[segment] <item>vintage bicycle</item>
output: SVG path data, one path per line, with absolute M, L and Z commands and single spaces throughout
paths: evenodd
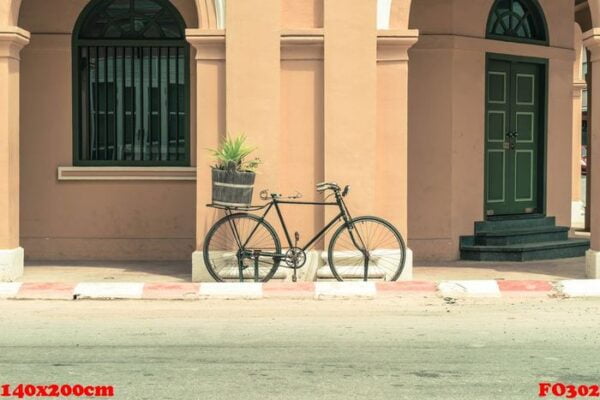
M 395 281 L 399 278 L 404 267 L 406 255 L 406 247 L 402 236 L 392 224 L 381 218 L 373 216 L 364 216 L 353 218 L 347 208 L 344 199 L 349 193 L 350 187 L 346 186 L 343 190 L 335 183 L 321 183 L 316 186 L 319 193 L 327 192 L 328 196 L 321 202 L 297 201 L 303 196 L 299 193 L 286 197 L 279 194 L 262 191 L 259 197 L 268 202 L 262 205 L 243 207 L 231 207 L 214 204 L 206 206 L 224 210 L 226 215 L 212 226 L 205 239 L 203 251 L 205 266 L 212 277 L 219 282 L 249 280 L 259 282 L 265 282 L 272 278 L 280 267 L 293 268 L 293 282 L 297 279 L 297 270 L 305 265 L 308 251 L 320 241 L 333 226 L 340 224 L 329 240 L 327 259 L 333 277 L 338 280 L 351 279 Z M 340 212 L 301 248 L 298 244 L 299 233 L 295 232 L 293 243 L 280 207 L 282 204 L 292 205 L 337 206 Z M 275 210 L 284 233 L 287 247 L 283 250 L 278 234 L 266 218 L 271 209 Z M 261 216 L 250 213 L 264 210 Z M 332 195 L 336 201 L 327 201 Z

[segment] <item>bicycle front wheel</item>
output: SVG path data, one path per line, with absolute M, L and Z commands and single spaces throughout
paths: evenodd
M 348 280 L 373 280 L 394 281 L 399 278 L 404 267 L 406 256 L 406 247 L 402 236 L 394 226 L 381 218 L 368 216 L 356 218 L 340 227 L 333 235 L 329 245 L 328 256 L 329 266 L 334 277 L 339 281 Z
M 267 222 L 252 214 L 233 214 L 218 221 L 209 231 L 205 239 L 203 255 L 206 267 L 211 276 L 218 282 L 235 281 L 254 281 L 265 282 L 272 278 L 278 268 L 281 258 L 281 247 L 279 239 L 273 227 Z M 256 267 L 256 257 L 259 261 Z

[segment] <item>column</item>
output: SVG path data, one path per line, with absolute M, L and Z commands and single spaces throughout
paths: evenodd
M 600 278 L 600 208 L 589 207 L 590 217 L 591 248 L 586 255 L 586 274 L 588 278 L 596 279 Z M 590 52 L 591 56 L 588 61 L 589 69 L 591 75 L 600 76 L 600 28 L 595 28 L 583 34 L 584 44 Z M 593 161 L 600 160 L 600 146 L 592 146 L 588 156 L 593 159 L 588 171 L 588 178 L 591 182 L 590 193 L 590 199 L 592 204 L 600 204 L 600 163 Z M 593 101 L 591 105 L 588 109 L 588 114 L 590 114 L 592 121 L 600 121 L 600 102 Z M 600 143 L 600 124 L 592 123 L 591 128 L 589 131 L 590 142 L 595 143 Z M 591 87 L 588 88 L 591 97 L 600 99 L 600 79 L 592 79 Z
M 376 213 L 396 226 L 406 241 L 408 237 L 408 126 L 408 50 L 418 40 L 418 30 L 386 30 L 379 32 L 378 38 L 377 67 L 377 97 L 376 170 L 375 176 L 376 188 Z M 407 258 L 401 280 L 407 280 L 412 279 L 412 251 L 407 248 Z
M 591 138 L 591 131 L 593 122 L 591 116 L 591 112 L 593 100 L 591 94 L 591 90 L 588 90 L 588 94 L 587 103 L 588 113 L 587 117 L 588 121 L 587 150 L 588 152 L 587 163 L 586 196 L 585 201 L 586 206 L 585 219 L 585 231 L 589 232 L 591 223 L 590 218 L 590 210 L 592 206 L 591 199 L 591 189 L 590 172 L 592 160 L 590 154 L 592 145 Z M 592 75 L 591 68 L 585 76 L 586 85 L 587 89 L 592 87 Z M 587 56 L 587 60 L 590 60 L 591 56 L 590 50 L 586 49 Z
M 325 129 L 324 146 L 324 179 L 341 185 L 352 184 L 353 190 L 348 199 L 350 210 L 356 215 L 364 215 L 375 214 L 377 145 L 376 140 L 376 102 L 377 80 L 376 62 L 377 52 L 376 19 L 376 0 L 353 1 L 341 0 L 324 0 L 324 125 Z M 334 210 L 328 210 L 328 216 L 332 215 Z
M 261 158 L 263 163 L 259 168 L 255 184 L 255 191 L 268 188 L 276 193 L 279 189 L 279 157 L 293 157 L 293 149 L 280 149 L 279 139 L 280 121 L 280 78 L 281 66 L 280 51 L 281 43 L 280 38 L 281 0 L 226 0 L 226 99 L 226 116 L 227 134 L 234 136 L 245 134 L 252 146 L 256 147 L 255 155 Z M 282 150 L 287 153 L 281 155 Z
M 576 55 L 573 67 L 573 118 L 572 141 L 572 211 L 571 226 L 576 227 L 583 227 L 585 224 L 585 218 L 582 198 L 581 197 L 581 164 L 582 110 L 582 92 L 587 86 L 582 74 L 582 56 L 584 50 L 582 46 L 582 33 L 577 24 L 574 30 L 575 41 L 574 39 L 574 46 Z
M 23 250 L 19 245 L 20 241 L 19 234 L 19 99 L 20 50 L 29 42 L 29 33 L 17 27 L 0 27 L 0 281 L 14 281 L 23 275 L 24 254 Z
M 245 133 L 251 145 L 257 148 L 254 154 L 264 160 L 255 184 L 256 192 L 263 188 L 278 189 L 279 158 L 283 156 L 279 147 L 280 109 L 280 0 L 227 0 L 226 5 L 226 30 L 199 29 L 186 31 L 187 39 L 196 48 L 197 94 L 197 229 L 196 250 L 192 257 L 192 280 L 198 282 L 212 280 L 205 267 L 202 250 L 206 233 L 222 214 L 214 209 L 205 207 L 211 200 L 211 180 L 210 169 L 211 161 L 206 149 L 216 147 L 225 135 L 236 136 Z
M 194 47 L 196 55 L 195 59 L 197 88 L 196 93 L 196 133 L 197 159 L 195 164 L 197 169 L 196 212 L 196 250 L 192 256 L 192 280 L 196 282 L 212 280 L 204 265 L 202 250 L 205 236 L 212 225 L 221 215 L 214 209 L 205 207 L 211 202 L 211 174 L 210 169 L 211 161 L 207 148 L 217 148 L 219 140 L 225 132 L 225 35 L 223 30 L 188 29 L 186 33 L 187 40 Z
M 573 108 L 572 153 L 572 217 L 571 226 L 575 226 L 584 225 L 583 204 L 581 196 L 581 167 L 582 125 L 582 90 L 585 89 L 585 81 L 575 81 L 573 85 Z

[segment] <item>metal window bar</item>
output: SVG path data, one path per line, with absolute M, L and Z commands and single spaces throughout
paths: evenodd
M 166 121 L 165 154 L 167 160 L 170 160 L 170 154 L 169 147 L 171 139 L 171 117 L 170 113 L 171 97 L 171 67 L 170 48 L 166 48 L 166 84 L 167 90 L 166 113 Z
M 180 131 L 179 120 L 180 117 L 179 112 L 180 108 L 179 107 L 179 98 L 180 94 L 179 81 L 179 53 L 178 48 L 174 48 L 176 64 L 175 71 L 175 79 L 176 95 L 175 99 L 176 101 L 175 107 L 176 107 L 175 113 L 176 135 L 176 160 L 179 160 Z
M 89 48 L 84 46 L 81 50 L 81 59 L 84 63 L 83 64 L 84 69 L 82 78 L 86 80 L 81 84 L 82 92 L 82 101 L 84 102 L 79 104 L 80 115 L 82 115 L 82 119 L 86 119 L 82 123 L 83 131 L 88 132 L 90 131 L 90 120 L 91 116 L 90 101 L 90 71 L 91 65 Z M 82 135 L 79 145 L 78 152 L 80 158 L 88 160 L 90 159 L 89 151 L 91 147 L 89 144 L 89 135 Z
M 96 160 L 98 159 L 99 137 L 99 87 L 98 88 L 99 82 L 99 48 L 95 48 L 95 70 L 94 93 L 95 93 L 94 100 L 94 125 L 95 127 L 94 132 L 94 136 L 92 140 L 95 144 L 94 148 L 93 159 Z
M 136 99 L 134 87 L 135 87 L 135 71 L 134 64 L 135 54 L 133 46 L 130 50 L 130 84 L 129 91 L 131 100 L 130 119 L 130 130 L 129 135 L 130 139 L 129 150 L 129 156 L 130 160 L 135 160 L 135 143 L 136 121 L 135 113 L 136 107 Z
M 125 75 L 126 77 L 126 52 L 125 48 L 121 48 L 122 57 L 121 64 L 121 102 L 120 100 L 121 108 L 121 128 L 122 126 L 120 145 L 121 143 L 121 147 L 117 156 L 117 159 L 122 160 L 126 159 L 126 151 L 125 153 L 126 145 L 126 139 L 125 135 L 126 127 L 126 102 L 127 96 Z
M 144 128 L 143 123 L 143 93 L 140 91 L 143 84 L 143 67 L 141 62 L 142 54 L 142 48 L 136 48 L 134 60 L 135 66 L 135 71 L 137 75 L 136 79 L 134 82 L 134 89 L 137 105 L 135 109 L 136 130 L 135 131 L 135 160 L 142 160 L 142 153 L 143 147 L 142 136 L 142 132 Z
M 108 47 L 104 47 L 104 80 L 103 84 L 104 88 L 104 107 L 103 111 L 104 117 L 104 125 L 102 130 L 103 135 L 102 152 L 102 159 L 104 160 L 108 159 L 108 137 L 109 129 L 108 106 L 108 98 L 109 94 L 108 89 L 109 84 L 108 81 Z
M 185 70 L 186 53 L 184 47 L 175 47 L 171 45 L 130 47 L 132 46 L 82 46 L 78 53 L 81 61 L 80 96 L 79 105 L 80 115 L 79 158 L 84 160 L 103 162 L 136 161 L 159 162 L 184 161 L 188 146 L 184 125 L 187 117 L 187 108 L 185 100 L 186 75 Z
M 158 99 L 158 106 L 157 111 L 158 127 L 159 127 L 157 144 L 158 146 L 158 160 L 161 160 L 163 158 L 162 143 L 162 134 L 163 130 L 162 123 L 162 70 L 162 49 L 158 47 L 158 58 L 157 56 L 158 64 Z
M 148 160 L 154 160 L 153 155 L 154 131 L 152 122 L 153 116 L 153 99 L 152 94 L 154 77 L 153 76 L 153 60 L 152 47 L 148 47 L 148 82 L 147 86 L 145 90 L 148 99 L 147 104 L 148 104 L 147 108 L 148 110 L 147 115 L 148 135 L 147 139 L 148 155 Z
M 118 143 L 118 133 L 117 135 L 118 127 L 118 104 L 117 100 L 118 88 L 117 72 L 118 50 L 117 48 L 113 48 L 113 53 L 114 57 L 112 60 L 112 79 L 111 79 L 113 91 L 112 96 L 113 103 L 112 104 L 112 117 L 113 141 L 112 154 L 111 158 L 113 161 L 117 159 Z

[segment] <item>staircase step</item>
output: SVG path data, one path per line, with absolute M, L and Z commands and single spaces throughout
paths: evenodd
M 538 243 L 525 243 L 506 245 L 494 245 L 490 246 L 472 245 L 468 245 L 466 239 L 461 247 L 461 259 L 465 260 L 482 261 L 525 261 L 555 259 L 577 257 L 584 256 L 590 245 L 589 239 L 570 239 L 569 240 L 553 241 Z
M 564 241 L 568 239 L 569 227 L 543 226 L 531 228 L 500 231 L 481 231 L 476 234 L 473 241 L 474 245 L 487 246 L 500 246 L 518 244 Z
M 486 232 L 509 231 L 523 229 L 530 229 L 555 226 L 555 217 L 533 216 L 526 218 L 516 218 L 495 220 L 481 221 L 475 223 L 475 236 L 480 232 Z

